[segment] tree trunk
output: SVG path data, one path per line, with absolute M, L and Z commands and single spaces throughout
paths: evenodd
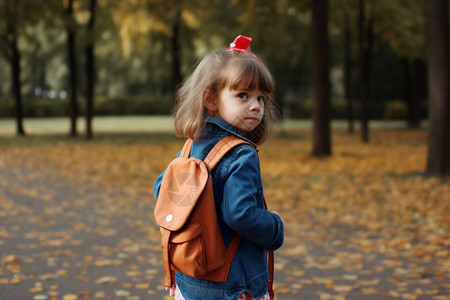
M 24 136 L 25 132 L 23 124 L 23 112 L 22 101 L 21 84 L 20 77 L 21 69 L 20 65 L 21 57 L 18 47 L 17 43 L 16 20 L 16 14 L 14 10 L 17 8 L 18 3 L 11 3 L 5 2 L 6 14 L 6 21 L 8 41 L 8 48 L 9 48 L 6 52 L 7 57 L 10 63 L 11 73 L 12 92 L 15 100 L 16 133 L 16 134 L 20 136 Z
M 421 101 L 424 97 L 424 81 L 425 66 L 420 59 L 415 59 L 412 64 L 407 57 L 402 59 L 403 79 L 403 98 L 407 106 L 407 120 L 408 128 L 419 128 L 421 119 L 420 113 L 420 109 Z
M 371 16 L 366 27 L 365 12 L 365 0 L 359 0 L 359 44 L 361 76 L 361 130 L 363 142 L 368 143 L 369 141 L 369 130 L 368 126 L 369 120 L 369 105 L 370 91 L 371 75 L 370 77 L 371 69 L 372 43 L 373 43 L 373 20 Z
M 68 58 L 69 70 L 70 74 L 69 78 L 70 102 L 70 136 L 78 136 L 77 127 L 78 110 L 77 97 L 77 70 L 76 57 L 75 48 L 76 50 L 75 41 L 75 32 L 73 26 L 73 0 L 69 0 L 68 5 L 66 12 L 67 18 L 69 23 L 67 27 L 67 36 Z
M 344 91 L 346 102 L 347 109 L 348 129 L 349 134 L 354 132 L 353 100 L 351 93 L 351 72 L 352 68 L 351 59 L 351 32 L 349 12 L 348 12 L 347 8 L 344 8 L 344 69 Z
M 8 22 L 10 42 L 11 55 L 10 60 L 11 70 L 12 88 L 15 101 L 16 127 L 16 131 L 17 135 L 25 136 L 25 132 L 23 124 L 23 117 L 22 98 L 21 87 L 20 74 L 21 70 L 20 63 L 21 58 L 19 50 L 17 44 L 17 36 L 15 31 L 13 27 L 12 21 Z
M 450 45 L 449 36 L 448 1 L 436 0 L 426 0 L 425 5 L 426 33 L 428 64 L 429 107 L 429 127 L 428 156 L 426 170 L 426 175 L 433 176 L 442 177 L 450 174 L 450 95 L 449 91 L 450 81 L 449 71 L 450 67 Z
M 408 103 L 408 128 L 419 128 L 421 120 L 421 105 L 423 100 L 427 96 L 425 95 L 426 91 L 425 82 L 426 65 L 424 61 L 420 59 L 415 59 L 412 66 L 413 70 L 412 84 L 410 97 Z
M 90 0 L 90 17 L 88 25 L 88 44 L 85 51 L 86 55 L 86 79 L 87 81 L 86 88 L 86 137 L 88 139 L 92 139 L 93 137 L 92 123 L 93 113 L 94 91 L 95 82 L 94 75 L 95 70 L 94 61 L 94 29 L 95 16 L 96 0 Z
M 312 154 L 318 156 L 331 155 L 330 118 L 330 98 L 329 65 L 328 42 L 328 0 L 316 0 L 311 2 L 312 8 L 312 88 L 313 110 L 312 114 L 313 118 L 313 147 Z

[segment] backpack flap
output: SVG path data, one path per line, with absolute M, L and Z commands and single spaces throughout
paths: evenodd
M 170 231 L 177 231 L 184 225 L 196 204 L 206 186 L 209 176 L 209 172 L 205 164 L 200 160 L 192 157 L 188 158 L 182 157 L 178 157 L 170 163 L 162 180 L 161 186 L 154 212 L 155 219 L 159 226 Z

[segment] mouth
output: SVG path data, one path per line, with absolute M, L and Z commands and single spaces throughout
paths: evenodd
M 245 119 L 247 120 L 256 122 L 260 122 L 260 119 L 256 117 L 249 117 Z

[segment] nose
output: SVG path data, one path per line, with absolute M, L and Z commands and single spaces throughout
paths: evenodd
M 252 102 L 251 100 L 250 107 L 250 111 L 252 111 L 259 112 L 261 109 L 261 104 L 256 97 L 255 100 L 254 98 Z

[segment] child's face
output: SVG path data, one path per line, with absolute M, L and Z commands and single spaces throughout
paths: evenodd
M 267 94 L 258 90 L 231 90 L 225 87 L 220 93 L 216 103 L 217 110 L 216 112 L 216 116 L 222 119 L 231 125 L 243 131 L 251 131 L 257 127 L 262 120 L 264 113 L 264 104 Z

